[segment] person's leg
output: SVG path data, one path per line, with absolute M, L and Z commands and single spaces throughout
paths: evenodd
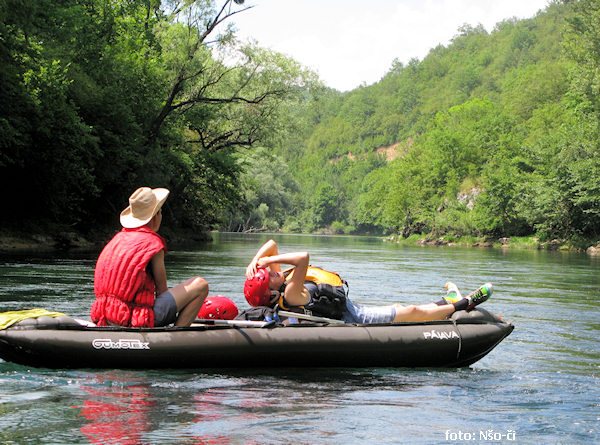
M 463 310 L 470 310 L 476 306 L 486 301 L 491 295 L 493 291 L 493 287 L 491 283 L 487 283 L 482 286 L 465 297 L 451 303 L 445 299 L 441 302 L 422 305 L 417 306 L 415 305 L 404 306 L 395 304 L 396 314 L 394 318 L 394 322 L 411 321 L 420 321 L 441 320 L 445 319 L 456 311 Z
M 173 287 L 170 291 L 174 298 L 177 305 L 178 316 L 174 326 L 189 326 L 194 320 L 208 293 L 208 283 L 202 277 L 195 277 Z
M 154 310 L 154 326 L 157 327 L 167 326 L 175 322 L 177 318 L 177 306 L 174 298 L 171 292 L 167 290 L 155 298 L 153 310 Z
M 426 321 L 435 320 L 443 320 L 456 311 L 455 307 L 451 304 L 446 304 L 441 306 L 434 303 L 422 305 L 410 305 L 406 306 L 400 305 L 395 305 L 396 313 L 394 318 L 394 322 Z
M 386 323 L 390 323 L 394 321 L 395 309 L 395 305 L 379 306 L 368 306 L 352 302 L 348 297 L 346 300 L 346 309 L 342 315 L 342 320 L 348 323 L 369 324 Z

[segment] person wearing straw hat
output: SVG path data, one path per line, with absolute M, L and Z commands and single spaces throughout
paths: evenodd
M 158 233 L 162 220 L 162 207 L 169 194 L 169 190 L 162 188 L 139 187 L 129 198 L 129 206 L 121 212 L 120 221 L 123 228 L 108 243 L 102 251 L 96 263 L 94 279 L 94 290 L 96 298 L 91 308 L 91 319 L 97 326 L 153 327 L 174 324 L 178 326 L 189 326 L 195 318 L 208 293 L 208 283 L 201 277 L 194 277 L 168 290 L 164 255 L 167 250 L 166 242 Z

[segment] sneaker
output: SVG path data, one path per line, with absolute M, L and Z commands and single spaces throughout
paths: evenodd
M 462 299 L 462 296 L 458 288 L 455 283 L 449 282 L 445 285 L 447 292 L 446 296 L 444 296 L 444 300 L 445 300 L 450 304 L 454 303 Z
M 472 309 L 476 306 L 488 300 L 491 295 L 493 291 L 493 285 L 490 283 L 486 283 L 476 290 L 465 297 L 470 300 L 469 306 L 467 307 L 467 311 Z

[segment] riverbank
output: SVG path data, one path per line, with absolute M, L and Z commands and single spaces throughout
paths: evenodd
M 72 232 L 58 232 L 52 235 L 44 234 L 25 233 L 16 231 L 4 231 L 0 236 L 0 251 L 41 251 L 45 252 L 49 251 L 79 249 L 84 250 L 89 249 L 93 249 L 97 246 L 97 242 L 92 241 L 79 234 Z
M 600 256 L 600 241 L 582 240 L 573 241 L 556 239 L 542 242 L 538 237 L 505 237 L 494 240 L 472 237 L 433 236 L 420 234 L 404 238 L 394 235 L 383 238 L 385 242 L 392 242 L 400 244 L 435 246 L 454 246 L 511 249 L 576 251 L 583 252 L 593 256 Z M 106 232 L 97 235 L 93 238 L 73 231 L 63 230 L 50 231 L 46 234 L 5 230 L 0 235 L 0 252 L 23 251 L 41 251 L 45 252 L 61 250 L 100 250 L 114 234 Z M 210 241 L 212 238 L 209 232 L 205 233 L 167 230 L 160 235 L 166 238 L 170 247 L 175 248 L 182 246 L 197 245 Z
M 600 241 L 584 240 L 564 240 L 556 239 L 543 241 L 536 237 L 531 236 L 527 237 L 504 237 L 492 240 L 486 238 L 468 237 L 460 237 L 444 236 L 440 237 L 428 235 L 419 234 L 404 238 L 398 235 L 393 235 L 385 238 L 386 241 L 401 244 L 437 246 L 456 246 L 490 248 L 515 249 L 540 250 L 552 250 L 584 252 L 594 256 L 600 256 Z
M 100 251 L 103 247 L 114 235 L 117 230 L 99 232 L 93 235 L 88 235 L 64 229 L 49 230 L 45 233 L 34 233 L 29 231 L 3 230 L 0 236 L 0 252 L 29 252 L 35 251 L 42 252 L 65 251 Z M 185 246 L 193 246 L 204 243 L 212 239 L 209 232 L 173 231 L 166 229 L 161 231 L 160 235 L 166 238 L 169 248 L 181 248 Z

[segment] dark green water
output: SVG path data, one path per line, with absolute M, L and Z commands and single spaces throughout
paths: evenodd
M 484 307 L 514 323 L 516 330 L 486 357 L 469 368 L 441 370 L 417 369 L 296 369 L 223 372 L 217 369 L 197 371 L 141 371 L 107 370 L 56 371 L 31 368 L 0 361 L 0 443 L 230 444 L 294 443 L 455 443 L 584 444 L 600 442 L 600 273 L 600 261 L 583 254 L 555 252 L 396 246 L 374 238 L 274 235 L 282 251 L 309 250 L 312 263 L 338 272 L 349 281 L 352 300 L 368 304 L 423 303 L 439 299 L 446 281 L 454 281 L 465 292 L 489 280 L 494 283 L 496 291 Z M 93 296 L 93 272 L 96 254 L 0 256 L 0 311 L 40 307 L 87 319 Z M 241 292 L 246 264 L 268 235 L 217 234 L 213 242 L 192 250 L 175 249 L 166 254 L 170 286 L 197 274 L 209 280 L 212 294 L 228 295 L 242 308 L 248 307 Z

